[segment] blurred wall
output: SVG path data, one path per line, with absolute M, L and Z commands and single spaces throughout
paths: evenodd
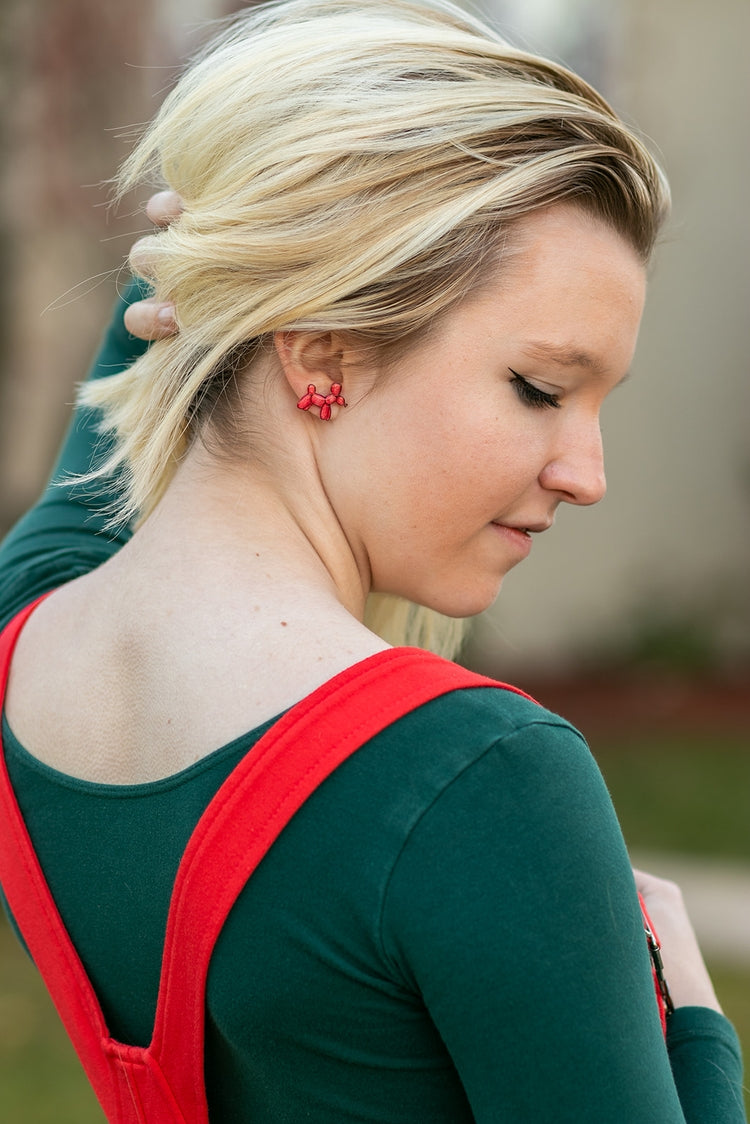
M 63 427 L 74 380 L 82 376 L 113 293 L 107 272 L 120 263 L 128 240 L 113 242 L 120 230 L 133 230 L 133 224 L 114 225 L 106 209 L 108 194 L 101 182 L 112 175 L 125 150 L 114 130 L 149 116 L 150 77 L 145 69 L 127 70 L 132 61 L 148 62 L 154 25 L 147 0 L 132 0 L 125 19 L 117 7 L 92 0 L 4 0 L 1 25 L 3 73 L 2 92 L 3 143 L 1 228 L 3 349 L 0 363 L 0 517 L 4 522 L 35 496 Z
M 750 68 L 745 55 L 750 37 L 750 6 L 746 0 L 718 0 L 709 6 L 698 0 L 625 0 L 594 5 L 578 0 L 567 5 L 582 34 L 560 17 L 567 4 L 531 3 L 505 6 L 508 21 L 540 50 L 566 53 L 585 73 L 593 74 L 617 109 L 653 139 L 670 178 L 674 201 L 673 217 L 657 255 L 632 378 L 606 403 L 602 421 L 610 492 L 596 509 L 560 508 L 556 529 L 536 541 L 530 560 L 509 575 L 496 606 L 478 626 L 470 654 L 473 662 L 498 670 L 532 665 L 558 670 L 582 657 L 594 662 L 623 649 L 658 648 L 701 669 L 712 663 L 727 670 L 750 666 L 750 328 L 750 224 L 748 220 Z M 546 26 L 550 40 L 539 41 Z
M 654 266 L 649 302 L 632 379 L 604 409 L 610 495 L 597 509 L 561 509 L 556 529 L 536 541 L 531 559 L 509 576 L 496 606 L 476 628 L 469 659 L 497 671 L 529 665 L 556 668 L 635 645 L 644 629 L 681 632 L 722 664 L 750 661 L 750 595 L 747 591 L 750 485 L 747 293 L 750 231 L 744 207 L 748 177 L 747 109 L 750 80 L 745 54 L 750 22 L 748 0 L 659 0 L 485 0 L 509 34 L 531 48 L 561 56 L 602 87 L 617 108 L 655 139 L 671 179 L 675 215 Z M 132 0 L 129 5 L 102 4 L 97 0 L 4 0 L 0 34 L 0 96 L 2 176 L 0 200 L 0 529 L 35 497 L 51 462 L 77 379 L 83 375 L 113 294 L 113 281 L 135 231 L 146 227 L 137 198 L 116 218 L 107 211 L 106 181 L 127 150 L 127 127 L 151 116 L 178 60 L 195 40 L 195 25 L 228 9 L 220 0 Z

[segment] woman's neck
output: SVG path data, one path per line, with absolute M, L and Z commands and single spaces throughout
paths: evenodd
M 242 466 L 217 460 L 198 448 L 185 458 L 155 510 L 139 528 L 119 561 L 148 576 L 165 574 L 173 584 L 176 576 L 188 587 L 215 588 L 238 599 L 246 595 L 255 600 L 260 588 L 271 603 L 305 606 L 325 605 L 329 614 L 343 611 L 361 622 L 369 584 L 367 559 L 357 558 L 322 489 L 307 472 L 304 491 L 272 478 L 258 466 Z

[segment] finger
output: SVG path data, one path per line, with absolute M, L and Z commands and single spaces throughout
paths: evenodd
M 175 317 L 175 310 L 173 305 L 167 302 L 160 302 L 150 298 L 129 305 L 124 315 L 124 322 L 127 329 L 132 335 L 145 340 L 154 341 L 170 337 L 176 333 L 178 329 Z
M 128 260 L 131 271 L 139 277 L 149 280 L 155 276 L 155 261 L 159 243 L 155 235 L 150 235 L 142 238 L 135 242 L 130 251 Z
M 148 217 L 155 225 L 160 227 L 167 226 L 182 213 L 184 206 L 181 196 L 176 192 L 169 190 L 154 194 L 149 200 L 146 207 L 146 213 Z
M 677 896 L 681 895 L 681 891 L 678 885 L 672 881 L 641 870 L 636 868 L 632 868 L 636 884 L 638 891 L 644 895 L 657 893 L 662 895 Z

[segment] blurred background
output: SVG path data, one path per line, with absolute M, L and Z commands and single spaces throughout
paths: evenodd
M 486 0 L 481 7 L 518 44 L 565 61 L 595 84 L 649 139 L 669 174 L 675 209 L 652 270 L 648 305 L 632 377 L 607 403 L 603 419 L 609 486 L 607 499 L 593 510 L 561 509 L 555 531 L 536 542 L 530 561 L 510 574 L 497 605 L 476 626 L 464 660 L 501 678 L 510 678 L 583 728 L 604 771 L 636 861 L 682 881 L 724 1003 L 750 1050 L 750 381 L 750 223 L 747 219 L 750 4 L 736 0 Z M 0 535 L 35 498 L 46 477 L 69 414 L 74 385 L 85 373 L 136 232 L 147 232 L 144 192 L 113 214 L 107 185 L 140 125 L 152 116 L 181 62 L 206 36 L 206 22 L 238 7 L 223 0 L 3 0 L 0 28 Z M 30 966 L 0 925 L 0 1119 L 33 1124 L 101 1121 Z

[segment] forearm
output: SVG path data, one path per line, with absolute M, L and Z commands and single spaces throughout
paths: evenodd
M 667 1040 L 671 1067 L 688 1124 L 716 1121 L 722 1124 L 744 1124 L 746 1119 L 743 1102 L 742 1082 L 743 1074 L 739 1042 L 733 1028 L 721 1014 L 706 1007 L 681 1007 L 676 1010 L 669 1023 Z

